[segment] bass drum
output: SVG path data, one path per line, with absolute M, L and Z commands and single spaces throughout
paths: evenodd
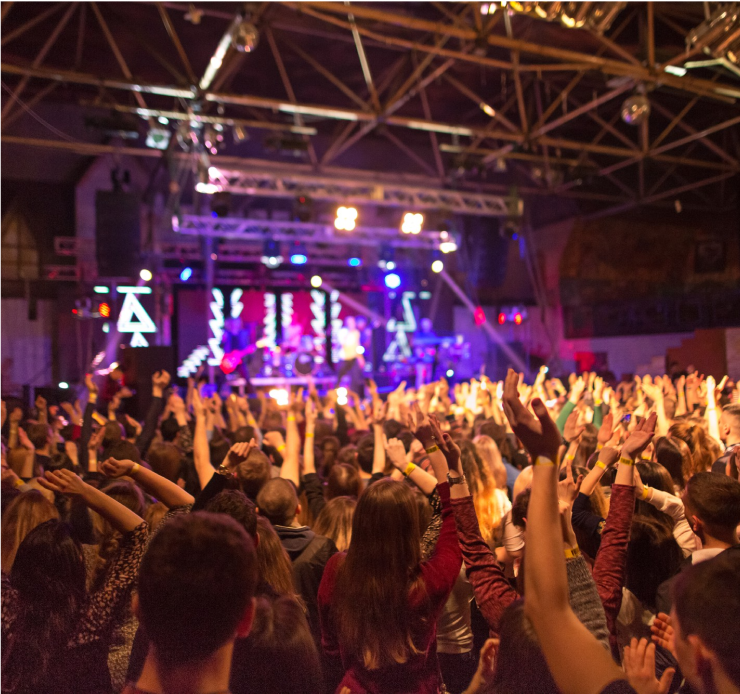
M 297 375 L 306 376 L 313 375 L 316 369 L 316 362 L 314 357 L 311 353 L 301 351 L 296 353 L 293 362 L 293 372 Z

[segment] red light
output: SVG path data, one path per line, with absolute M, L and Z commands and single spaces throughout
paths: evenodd
M 77 309 L 72 309 L 72 313 L 75 314 L 79 313 L 78 312 Z
M 485 323 L 486 319 L 484 312 L 481 306 L 477 306 L 474 312 L 474 319 L 476 326 L 480 326 Z
M 499 313 L 498 318 L 498 322 L 501 326 L 502 325 L 506 322 L 506 317 L 504 313 Z
M 106 318 L 110 317 L 111 311 L 110 306 L 106 303 L 101 303 L 99 306 L 98 313 L 99 311 L 100 316 Z
M 516 313 L 518 314 L 515 314 L 514 321 L 516 325 L 520 325 L 521 324 L 523 319 L 521 314 L 520 313 Z

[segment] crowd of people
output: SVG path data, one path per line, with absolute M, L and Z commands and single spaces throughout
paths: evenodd
M 210 396 L 205 377 L 193 378 L 181 396 L 162 370 L 152 378 L 151 404 L 142 422 L 127 414 L 125 397 L 100 398 L 100 385 L 88 375 L 82 400 L 50 407 L 40 396 L 31 411 L 2 402 L 2 692 L 38 694 L 332 694 L 600 694 L 740 694 L 740 387 L 695 373 L 610 383 L 590 372 L 559 381 L 542 368 L 530 386 L 513 370 L 499 383 L 484 378 L 451 386 L 444 379 L 417 389 L 402 384 L 382 396 L 369 380 L 366 401 L 354 393 L 340 406 L 335 390 L 297 389 L 282 406 L 262 392 L 253 398 Z

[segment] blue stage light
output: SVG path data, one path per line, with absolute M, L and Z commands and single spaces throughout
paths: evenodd
M 307 256 L 302 253 L 293 253 L 290 258 L 291 263 L 297 265 L 303 265 L 307 263 Z
M 348 259 L 348 265 L 351 267 L 358 267 L 362 265 L 362 261 L 361 258 L 357 257 L 352 257 Z
M 180 280 L 184 282 L 188 281 L 192 276 L 193 275 L 193 271 L 191 267 L 184 267 L 180 274 Z
M 397 273 L 391 273 L 386 275 L 384 279 L 386 287 L 393 289 L 397 289 L 401 284 L 401 279 Z

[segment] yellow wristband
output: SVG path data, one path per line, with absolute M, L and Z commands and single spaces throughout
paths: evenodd
M 553 466 L 556 464 L 545 456 L 538 456 L 535 462 L 535 466 Z
M 602 449 L 603 449 L 604 445 L 603 443 L 597 443 L 597 447 L 596 450 L 599 451 Z
M 629 466 L 633 466 L 634 462 L 631 458 L 622 456 L 623 457 L 620 457 L 619 463 L 625 465 Z
M 426 449 L 426 453 L 429 454 L 431 454 L 440 450 L 438 446 L 436 444 Z
M 404 476 L 408 477 L 417 467 L 413 462 L 410 462 L 407 466 L 403 472 Z
M 646 484 L 643 488 L 641 495 L 641 499 L 643 500 L 647 500 L 649 496 L 649 491 L 650 489 Z
M 306 438 L 310 438 L 314 437 L 314 432 L 306 432 L 305 435 Z
M 281 445 L 277 447 L 278 452 L 281 452 L 285 450 L 286 446 L 286 444 L 281 444 Z
M 290 422 L 295 422 L 296 420 L 296 419 L 295 415 L 290 415 L 287 417 L 287 421 Z
M 16 479 L 14 483 L 15 487 L 19 488 L 25 485 L 26 484 L 23 480 L 19 478 L 20 479 Z
M 141 467 L 139 463 L 134 463 L 134 464 L 130 472 L 130 475 L 134 475 L 138 472 Z
M 572 462 L 574 459 L 575 455 L 573 454 L 567 454 L 565 458 L 565 462 Z
M 599 460 L 598 460 L 596 464 L 596 466 L 601 468 L 605 470 L 607 467 L 607 465 L 603 462 Z
M 565 549 L 564 552 L 566 559 L 573 559 L 579 557 L 581 554 L 580 550 L 577 546 L 576 548 L 570 549 Z

